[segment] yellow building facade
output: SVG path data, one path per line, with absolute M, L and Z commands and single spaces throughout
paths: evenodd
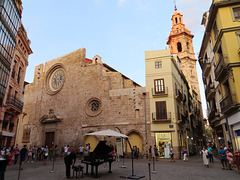
M 213 46 L 213 50 L 216 60 L 215 73 L 215 77 L 217 81 L 219 81 L 221 92 L 223 97 L 220 101 L 221 112 L 225 117 L 229 126 L 229 135 L 231 138 L 231 142 L 228 142 L 228 146 L 232 144 L 235 149 L 240 147 L 240 90 L 239 92 L 240 86 L 240 0 L 221 1 L 223 0 L 214 0 L 210 8 L 209 12 L 209 16 L 208 23 L 206 29 L 206 33 L 210 33 L 212 40 Z
M 150 104 L 151 129 L 152 143 L 158 147 L 160 157 L 169 158 L 169 147 L 172 146 L 175 154 L 177 158 L 181 158 L 181 148 L 188 145 L 187 136 L 188 138 L 187 132 L 190 131 L 189 120 L 188 116 L 189 114 L 189 105 L 188 101 L 189 97 L 189 88 L 184 76 L 180 69 L 180 60 L 177 55 L 172 55 L 169 48 L 166 50 L 146 51 L 145 54 L 146 83 L 146 92 L 149 92 Z

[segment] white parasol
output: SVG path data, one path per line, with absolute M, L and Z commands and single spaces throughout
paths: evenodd
M 115 131 L 108 129 L 106 130 L 104 130 L 91 133 L 85 134 L 88 135 L 102 136 L 106 136 L 110 137 L 114 136 L 115 137 L 120 137 L 127 138 L 129 137 L 125 135 Z

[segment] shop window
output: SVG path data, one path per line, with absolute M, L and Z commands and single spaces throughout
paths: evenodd
M 156 62 L 155 63 L 155 69 L 162 68 L 162 61 L 158 61 Z
M 154 79 L 155 93 L 158 94 L 165 93 L 164 79 L 156 79 L 155 81 Z
M 239 6 L 237 7 L 232 7 L 231 10 L 233 21 L 240 21 L 240 7 Z

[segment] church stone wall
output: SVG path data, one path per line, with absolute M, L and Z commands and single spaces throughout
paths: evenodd
M 46 141 L 46 133 L 50 132 L 54 132 L 54 143 L 63 146 L 67 144 L 74 146 L 78 146 L 85 143 L 86 133 L 107 129 L 113 130 L 117 127 L 122 133 L 126 134 L 132 132 L 137 132 L 144 142 L 146 141 L 145 136 L 145 115 L 148 122 L 147 130 L 150 135 L 150 125 L 148 93 L 146 96 L 146 103 L 144 105 L 144 96 L 145 88 L 138 86 L 134 88 L 133 81 L 125 79 L 125 86 L 130 88 L 123 88 L 123 83 L 124 79 L 122 74 L 118 72 L 106 72 L 106 68 L 100 63 L 89 64 L 85 62 L 85 49 L 81 49 L 40 65 L 35 68 L 35 73 L 34 82 L 26 87 L 25 94 L 23 111 L 25 115 L 21 117 L 19 125 L 19 132 L 17 136 L 17 143 L 22 146 L 23 144 L 32 145 L 44 145 Z M 65 71 L 65 81 L 60 91 L 54 94 L 49 93 L 47 89 L 47 79 L 52 68 L 59 64 Z M 93 113 L 88 103 L 94 100 L 99 102 L 99 110 Z M 27 141 L 23 141 L 23 137 L 28 136 L 24 134 L 26 129 L 30 130 L 30 134 Z M 42 117 L 46 117 L 46 119 L 50 119 L 48 123 L 39 122 Z M 62 119 L 59 121 L 50 122 L 52 116 L 56 119 Z M 49 114 L 49 109 L 54 109 L 54 116 Z M 144 107 L 146 105 L 146 113 Z

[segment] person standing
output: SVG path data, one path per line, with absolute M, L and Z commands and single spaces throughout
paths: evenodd
M 223 148 L 223 146 L 220 146 L 220 149 L 218 153 L 219 154 L 222 165 L 222 169 L 225 170 L 225 169 L 228 170 L 228 166 L 226 165 L 228 165 L 227 160 L 226 152 Z M 225 163 L 225 168 L 224 166 Z
M 23 166 L 26 158 L 26 155 L 28 151 L 26 147 L 26 145 L 24 145 L 24 146 L 20 151 L 20 162 L 21 170 L 23 170 Z
M 203 162 L 205 167 L 209 167 L 209 160 L 208 159 L 209 153 L 205 146 L 203 146 L 203 149 L 201 153 L 203 158 Z
M 148 150 L 149 154 L 149 160 L 153 159 L 152 158 L 152 147 L 151 144 Z
M 79 158 L 82 159 L 84 150 L 84 146 L 82 144 L 79 148 Z
M 187 154 L 187 149 L 184 145 L 183 150 L 183 157 L 184 155 L 183 161 L 188 161 Z
M 175 162 L 174 156 L 173 149 L 170 145 L 169 148 L 170 153 L 169 154 L 171 158 L 171 163 L 174 162 Z
M 213 163 L 214 163 L 213 154 L 214 156 L 213 151 L 213 150 L 210 144 L 207 149 L 208 151 L 209 161 Z
M 157 162 L 158 160 L 158 155 L 159 157 L 158 149 L 155 144 L 154 146 L 154 152 L 156 160 Z
M 28 164 L 29 162 L 33 163 L 32 158 L 32 150 L 33 152 L 32 147 L 31 145 L 28 150 Z
M 234 155 L 235 157 L 235 163 L 238 168 L 238 172 L 240 175 L 240 150 L 239 149 L 237 150 L 236 151 Z
M 14 149 L 14 164 L 16 164 L 17 163 L 20 152 L 20 148 L 18 147 L 18 143 Z
M 71 154 L 69 154 L 64 158 L 64 162 L 66 167 L 66 176 L 68 179 L 72 179 L 72 177 L 70 175 L 71 164 L 73 167 L 76 161 L 76 156 L 77 158 L 76 154 L 73 149 L 72 149 L 70 153 Z

